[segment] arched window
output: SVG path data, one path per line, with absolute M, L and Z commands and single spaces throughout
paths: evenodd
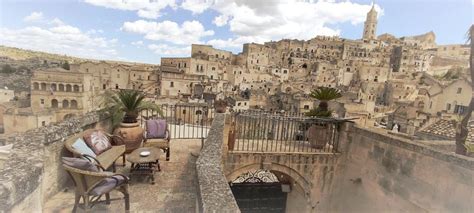
M 59 84 L 58 87 L 59 92 L 60 91 L 64 91 L 64 85 L 63 84 Z
M 77 101 L 75 100 L 71 100 L 71 104 L 70 102 L 71 106 L 71 108 L 76 109 L 78 108 Z
M 41 90 L 46 90 L 46 83 L 41 83 Z
M 73 86 L 74 92 L 80 92 L 80 88 L 79 85 L 75 85 Z
M 54 108 L 58 108 L 58 100 L 54 99 L 52 99 L 51 102 L 51 107 Z
M 54 82 L 52 85 L 51 83 L 51 89 L 52 91 L 56 91 L 57 90 L 57 86 Z
M 66 87 L 66 92 L 71 92 L 72 90 L 72 86 L 69 84 L 67 84 Z
M 62 108 L 69 108 L 69 101 L 67 100 L 63 100 L 62 104 Z
M 197 110 L 196 113 L 196 115 L 201 115 L 202 113 L 202 111 L 201 110 Z
M 33 89 L 35 90 L 39 90 L 39 83 L 35 82 L 33 84 Z

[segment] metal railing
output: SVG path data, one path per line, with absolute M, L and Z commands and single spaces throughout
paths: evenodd
M 170 135 L 172 139 L 202 139 L 206 138 L 214 117 L 214 109 L 211 105 L 203 104 L 190 105 L 188 104 L 183 104 L 171 105 L 165 104 L 160 106 L 162 111 L 162 115 L 156 111 L 148 110 L 141 111 L 139 118 L 141 126 L 144 127 L 146 120 L 150 119 L 159 118 L 167 120 Z
M 306 117 L 300 113 L 292 113 L 268 112 L 251 110 L 249 111 L 242 111 L 233 113 L 229 137 L 229 151 L 235 151 L 258 152 L 277 152 L 290 153 L 313 152 L 338 153 L 339 137 L 339 130 L 342 123 L 349 121 L 344 119 Z

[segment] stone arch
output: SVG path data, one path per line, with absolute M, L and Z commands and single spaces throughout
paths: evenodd
M 79 85 L 74 85 L 73 87 L 73 91 L 76 92 L 80 92 L 80 88 Z
M 63 120 L 65 120 L 76 117 L 76 115 L 72 113 L 70 114 L 68 114 L 64 115 Z
M 69 84 L 67 84 L 66 87 L 66 92 L 72 92 L 72 86 Z
M 51 89 L 52 91 L 56 91 L 57 90 L 57 86 L 56 83 L 52 83 L 51 85 Z
M 303 189 L 305 198 L 309 200 L 311 192 L 311 182 L 309 181 L 297 171 L 292 168 L 289 167 L 284 165 L 273 163 L 268 167 L 270 168 L 264 168 L 271 171 L 275 171 L 286 175 L 293 179 L 298 186 L 302 189 Z M 240 167 L 227 174 L 226 175 L 227 180 L 233 180 L 245 173 L 256 170 L 262 169 L 262 164 L 260 163 L 254 163 L 256 164 L 251 164 Z
M 59 84 L 58 87 L 59 92 L 60 91 L 64 91 L 65 89 L 65 88 L 63 84 Z

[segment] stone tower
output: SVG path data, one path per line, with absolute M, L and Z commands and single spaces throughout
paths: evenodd
M 374 7 L 375 5 L 373 2 L 371 10 L 367 13 L 367 17 L 364 26 L 363 39 L 366 40 L 376 39 L 377 18 L 377 13 Z

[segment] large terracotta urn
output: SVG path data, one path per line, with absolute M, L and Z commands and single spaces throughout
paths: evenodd
M 311 145 L 312 148 L 321 149 L 323 149 L 328 142 L 330 142 L 330 135 L 328 131 L 328 126 L 325 124 L 314 124 L 310 126 L 310 127 L 307 131 L 307 136 L 308 140 Z
M 119 136 L 123 138 L 125 143 L 126 149 L 126 153 L 130 153 L 134 150 L 140 147 L 143 140 L 143 136 L 144 130 L 139 124 L 138 122 L 132 123 L 125 123 L 121 122 L 119 127 L 115 129 L 114 134 Z

